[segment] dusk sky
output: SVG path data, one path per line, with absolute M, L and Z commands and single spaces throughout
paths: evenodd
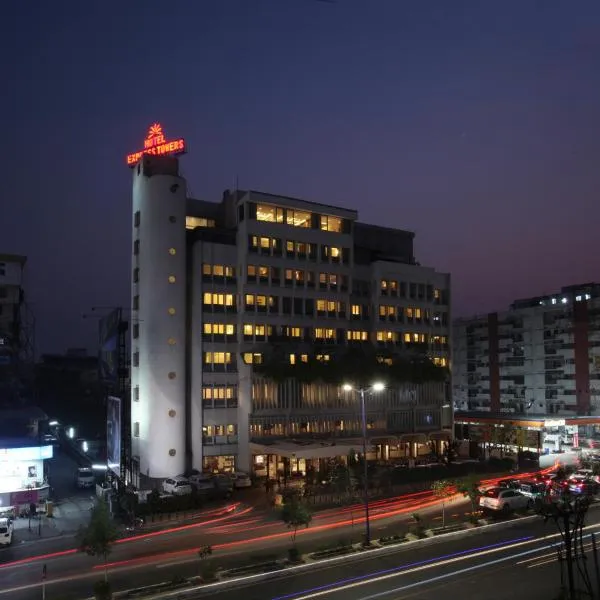
M 160 121 L 168 137 L 185 136 L 189 149 L 181 165 L 193 197 L 219 201 L 225 188 L 255 189 L 358 209 L 362 221 L 416 231 L 416 260 L 452 274 L 454 317 L 506 308 L 512 299 L 554 291 L 564 285 L 598 280 L 600 206 L 600 4 L 597 0 L 553 1 L 506 0 L 502 2 L 443 0 L 218 0 L 9 2 L 0 24 L 4 86 L 0 98 L 3 132 L 0 252 L 28 255 L 27 292 L 37 320 L 38 351 L 62 352 L 68 347 L 95 347 L 98 323 L 80 318 L 95 305 L 130 305 L 131 171 L 124 165 L 124 154 L 139 149 L 150 123 Z

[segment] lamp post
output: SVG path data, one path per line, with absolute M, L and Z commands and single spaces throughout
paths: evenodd
M 370 387 L 363 387 L 356 389 L 350 384 L 344 384 L 343 389 L 347 392 L 355 391 L 360 395 L 361 407 L 362 435 L 364 479 L 363 487 L 364 491 L 365 525 L 365 545 L 369 547 L 371 538 L 370 533 L 369 503 L 368 492 L 368 467 L 366 455 L 367 451 L 367 431 L 366 406 L 365 397 L 367 393 L 379 392 L 385 389 L 384 383 L 376 382 Z

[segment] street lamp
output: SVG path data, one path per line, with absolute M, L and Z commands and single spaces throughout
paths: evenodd
M 385 389 L 385 385 L 381 382 L 375 382 L 369 387 L 354 388 L 352 385 L 347 383 L 342 386 L 344 391 L 349 392 L 354 391 L 359 393 L 361 402 L 362 436 L 364 472 L 364 485 L 365 527 L 365 545 L 369 547 L 371 538 L 370 533 L 369 505 L 368 490 L 368 468 L 366 455 L 367 451 L 367 430 L 366 411 L 365 396 L 367 393 L 380 392 Z

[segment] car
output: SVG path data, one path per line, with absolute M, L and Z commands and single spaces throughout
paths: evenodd
M 192 493 L 192 487 L 189 480 L 180 476 L 176 476 L 178 477 L 168 478 L 164 480 L 162 485 L 163 491 L 169 494 L 180 496 L 181 495 L 187 495 Z
M 600 486 L 596 481 L 587 477 L 578 476 L 580 477 L 571 477 L 568 481 L 568 488 L 571 493 L 577 495 L 585 495 L 592 496 L 597 494 Z
M 249 475 L 245 473 L 241 472 L 235 472 L 232 476 L 233 483 L 233 487 L 237 489 L 241 488 L 245 488 L 252 487 L 252 481 Z
M 497 487 L 486 490 L 479 499 L 479 504 L 481 508 L 507 513 L 515 510 L 524 509 L 532 505 L 532 500 L 516 490 Z
M 600 478 L 594 474 L 593 470 L 589 469 L 579 469 L 573 473 L 569 476 L 569 480 L 573 480 L 588 479 L 599 483 Z
M 503 479 L 498 482 L 498 486 L 502 488 L 517 489 L 519 488 L 520 482 L 518 479 Z
M 12 519 L 8 518 L 0 518 L 0 545 L 5 546 L 12 544 L 13 534 L 13 526 Z
M 543 481 L 535 481 L 522 481 L 517 491 L 518 491 L 524 496 L 532 500 L 542 499 L 546 496 L 547 492 L 547 484 Z

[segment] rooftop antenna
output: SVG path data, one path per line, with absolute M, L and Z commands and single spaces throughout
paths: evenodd
M 237 192 L 239 189 L 239 177 L 236 173 L 235 180 L 235 190 L 233 191 Z

